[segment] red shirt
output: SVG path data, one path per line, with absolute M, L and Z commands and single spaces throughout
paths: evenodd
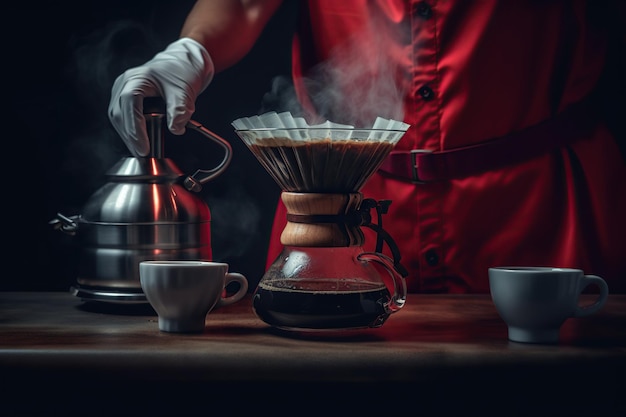
M 356 54 L 350 57 L 354 66 L 373 66 L 376 60 L 370 49 L 382 44 L 383 59 L 393 65 L 395 82 L 405 89 L 402 97 L 403 121 L 412 125 L 395 148 L 399 150 L 422 149 L 440 151 L 479 143 L 540 123 L 588 95 L 599 81 L 605 62 L 607 31 L 591 22 L 586 1 L 561 1 L 431 0 L 427 1 L 317 0 L 302 3 L 306 20 L 294 42 L 294 78 L 297 84 L 317 64 L 334 59 L 332 53 L 345 45 L 357 34 L 360 41 Z M 464 178 L 418 184 L 375 173 L 361 191 L 365 198 L 393 200 L 383 225 L 399 246 L 403 264 L 409 271 L 407 282 L 410 292 L 488 292 L 488 267 L 510 265 L 574 267 L 606 278 L 611 292 L 626 292 L 626 168 L 622 154 L 607 126 L 601 122 L 588 136 L 555 150 L 525 161 Z M 271 264 L 281 249 L 279 237 L 286 221 L 285 208 L 279 203 L 268 258 Z M 338 89 L 368 88 L 361 78 L 352 85 L 344 82 Z M 372 249 L 375 238 L 367 233 L 366 249 Z

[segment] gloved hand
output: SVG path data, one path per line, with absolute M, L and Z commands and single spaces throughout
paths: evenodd
M 129 69 L 119 76 L 114 83 L 108 111 L 110 121 L 129 149 L 134 156 L 148 156 L 150 146 L 143 114 L 143 97 L 163 97 L 166 104 L 166 116 L 168 129 L 174 134 L 180 135 L 185 133 L 185 127 L 195 110 L 195 102 L 198 96 L 209 84 L 214 74 L 214 66 L 209 54 L 201 44 L 190 38 L 181 38 L 168 46 L 143 65 Z

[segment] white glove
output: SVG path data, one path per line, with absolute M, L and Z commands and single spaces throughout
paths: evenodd
M 214 74 L 214 66 L 209 54 L 201 44 L 190 38 L 181 38 L 168 46 L 143 65 L 129 69 L 119 76 L 114 83 L 108 111 L 110 121 L 133 155 L 138 156 L 148 156 L 150 146 L 143 114 L 143 97 L 163 97 L 166 104 L 166 116 L 168 129 L 174 134 L 181 135 L 185 132 L 185 127 L 195 110 L 195 102 L 198 96 L 210 83 Z

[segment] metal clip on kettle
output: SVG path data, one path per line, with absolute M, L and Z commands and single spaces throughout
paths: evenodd
M 150 155 L 146 157 L 124 157 L 106 173 L 107 182 L 90 197 L 84 207 L 82 215 L 68 217 L 60 213 L 50 222 L 54 227 L 79 238 L 81 251 L 76 285 L 72 289 L 73 294 L 87 301 L 100 301 L 118 303 L 147 303 L 139 281 L 139 262 L 143 260 L 190 259 L 212 259 L 210 222 L 211 218 L 209 207 L 197 194 L 205 183 L 223 173 L 231 161 L 232 149 L 229 143 L 197 122 L 191 120 L 187 126 L 212 140 L 223 148 L 225 158 L 215 167 L 208 170 L 199 169 L 192 175 L 186 175 L 169 159 L 164 157 L 165 107 L 163 99 L 159 97 L 144 99 L 144 112 L 150 144 Z

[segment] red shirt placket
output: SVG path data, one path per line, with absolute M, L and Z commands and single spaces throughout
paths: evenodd
M 411 36 L 410 51 L 412 56 L 411 81 L 410 90 L 406 98 L 406 110 L 405 121 L 413 126 L 403 146 L 411 145 L 408 149 L 440 150 L 441 146 L 440 115 L 440 87 L 438 73 L 438 42 L 437 27 L 438 19 L 436 2 L 414 1 L 410 3 L 409 15 Z M 405 184 L 406 187 L 416 187 L 414 213 L 406 213 L 412 218 L 418 218 L 414 231 L 418 236 L 418 248 L 419 276 L 408 280 L 412 290 L 423 292 L 437 292 L 445 290 L 441 277 L 444 273 L 445 266 L 442 254 L 444 247 L 441 230 L 444 226 L 441 207 L 445 183 L 430 183 L 428 184 Z

